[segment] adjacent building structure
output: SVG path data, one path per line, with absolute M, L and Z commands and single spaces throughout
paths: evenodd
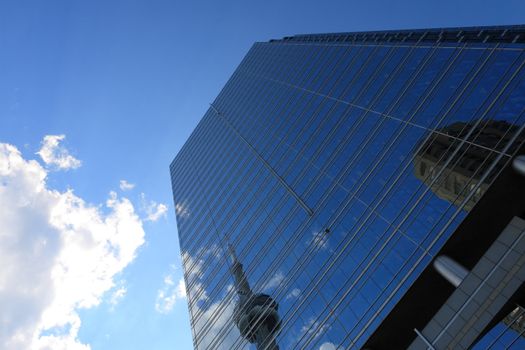
M 472 188 L 477 187 L 476 191 L 464 205 L 464 210 L 471 210 L 485 192 L 503 166 L 504 161 L 493 168 L 493 161 L 516 133 L 518 127 L 503 120 L 484 120 L 482 121 L 458 122 L 435 131 L 431 138 L 425 140 L 425 144 L 419 147 L 419 151 L 414 160 L 415 176 L 429 186 L 439 198 L 446 200 L 452 203 L 460 203 L 471 193 L 466 185 Z M 479 147 L 470 147 L 469 142 L 459 145 L 458 141 L 464 138 L 468 132 L 476 134 L 476 143 Z M 519 135 L 507 152 L 511 154 L 516 153 L 517 149 L 525 140 L 525 133 Z M 435 181 L 437 174 L 450 157 L 454 157 L 443 170 L 439 181 Z M 478 187 L 477 183 L 490 166 L 492 169 Z
M 306 35 L 300 35 L 254 44 L 171 164 L 170 169 L 195 349 L 432 349 L 480 347 L 493 344 L 524 348 L 522 319 L 524 262 L 525 177 L 521 173 L 525 136 L 525 26 L 510 26 Z

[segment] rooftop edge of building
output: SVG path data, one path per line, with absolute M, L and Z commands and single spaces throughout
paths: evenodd
M 298 34 L 290 36 L 286 36 L 281 39 L 270 39 L 268 43 L 294 43 L 317 42 L 339 42 L 343 43 L 368 42 L 451 42 L 459 43 L 464 42 L 480 43 L 487 42 L 496 42 L 525 44 L 525 24 L 515 24 L 513 25 L 479 26 L 461 27 L 445 27 L 417 29 L 382 30 L 350 32 L 330 33 L 308 34 Z M 182 151 L 188 140 L 190 140 L 196 128 L 196 126 L 185 143 L 173 158 L 169 166 L 170 172 L 173 171 L 177 158 Z M 209 108 L 201 119 L 202 120 L 208 111 Z
M 485 26 L 438 28 L 367 31 L 333 33 L 311 34 L 305 34 L 286 36 L 281 39 L 272 39 L 268 41 L 271 43 L 329 42 L 388 42 L 442 42 L 465 43 L 484 43 L 497 42 L 513 44 L 521 44 L 525 43 L 525 24 L 517 24 L 515 25 Z

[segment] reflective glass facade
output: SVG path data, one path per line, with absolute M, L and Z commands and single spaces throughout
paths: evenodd
M 525 309 L 518 305 L 504 320 L 488 331 L 486 335 L 475 344 L 472 350 L 493 349 L 525 349 Z
M 237 298 L 226 246 L 233 245 L 253 290 L 270 295 L 279 304 L 280 330 L 276 340 L 281 349 L 359 349 L 432 259 L 523 142 L 525 111 L 525 33 L 523 27 L 487 28 L 361 33 L 298 36 L 254 44 L 170 166 L 195 349 L 255 349 L 240 334 L 231 318 Z

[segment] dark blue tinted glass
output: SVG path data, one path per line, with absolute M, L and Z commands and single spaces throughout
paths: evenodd
M 361 36 L 300 36 L 294 39 L 255 44 L 218 96 L 170 167 L 195 346 L 199 348 L 238 349 L 254 348 L 235 322 L 237 300 L 244 297 L 236 292 L 228 244 L 233 247 L 253 291 L 271 296 L 277 305 L 280 322 L 276 340 L 281 349 L 359 349 L 388 314 L 489 187 L 523 141 L 525 98 L 524 46 L 520 43 L 432 40 L 413 36 L 403 41 L 387 33 Z

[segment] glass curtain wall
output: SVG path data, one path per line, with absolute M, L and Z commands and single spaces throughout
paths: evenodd
M 524 140 L 525 98 L 525 45 L 507 28 L 496 28 L 500 36 L 484 34 L 488 29 L 360 33 L 300 36 L 254 44 L 170 166 L 195 348 L 200 349 L 255 349 L 241 336 L 232 319 L 236 298 L 227 247 L 231 243 L 254 291 L 268 294 L 279 303 L 280 331 L 276 339 L 281 349 L 305 349 L 360 348 L 481 197 Z

